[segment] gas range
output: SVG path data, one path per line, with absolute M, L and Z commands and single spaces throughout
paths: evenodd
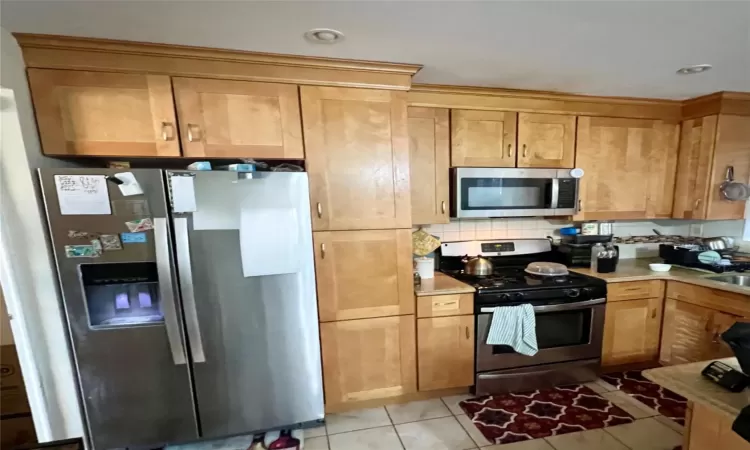
M 550 251 L 550 244 L 548 240 L 525 240 L 521 241 L 481 242 L 476 241 L 448 243 L 442 244 L 439 268 L 445 274 L 471 285 L 476 289 L 475 304 L 482 306 L 527 303 L 538 305 L 571 301 L 581 301 L 606 297 L 606 282 L 600 279 L 572 272 L 564 276 L 542 277 L 525 273 L 525 268 L 529 263 L 541 261 L 556 262 L 558 255 Z M 465 254 L 470 256 L 481 255 L 487 258 L 493 263 L 494 269 L 493 274 L 481 277 L 464 273 L 462 259 Z M 503 248 L 501 252 L 481 252 L 482 248 Z M 464 253 L 478 250 L 480 253 Z

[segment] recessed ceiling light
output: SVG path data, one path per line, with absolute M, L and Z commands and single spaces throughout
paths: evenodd
M 316 28 L 308 31 L 304 34 L 306 40 L 314 43 L 325 44 L 331 44 L 341 42 L 344 38 L 344 34 L 337 30 L 326 28 Z
M 693 65 L 684 67 L 679 69 L 676 73 L 682 75 L 688 75 L 700 73 L 710 70 L 713 66 L 709 64 L 699 64 L 697 65 Z

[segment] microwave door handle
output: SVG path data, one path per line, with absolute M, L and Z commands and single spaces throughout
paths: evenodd
M 205 362 L 205 358 L 196 308 L 196 303 L 192 275 L 192 267 L 190 254 L 188 230 L 187 218 L 174 218 L 175 232 L 175 240 L 180 289 L 182 296 L 184 311 L 185 322 L 192 356 L 195 363 L 201 363 Z
M 176 301 L 173 284 L 174 280 L 170 258 L 168 227 L 166 218 L 154 218 L 154 238 L 157 273 L 159 281 L 159 294 L 161 298 L 166 333 L 174 365 L 181 365 L 186 363 L 185 350 L 180 331 Z
M 557 178 L 552 179 L 551 194 L 551 202 L 550 209 L 558 209 L 559 198 L 560 180 Z

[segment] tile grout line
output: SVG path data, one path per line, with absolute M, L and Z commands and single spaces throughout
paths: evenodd
M 618 438 L 613 434 L 607 431 L 607 428 L 613 428 L 611 427 L 604 427 L 606 428 L 602 428 L 605 432 L 606 433 L 618 442 L 622 444 L 625 447 L 631 450 L 636 450 L 638 449 L 634 449 Z M 635 423 L 640 420 L 646 420 L 650 418 L 643 418 L 641 419 L 636 419 L 635 418 L 633 422 L 630 423 Z
M 383 406 L 384 409 L 390 422 L 392 427 L 403 450 L 406 448 L 402 440 L 394 422 L 386 406 Z

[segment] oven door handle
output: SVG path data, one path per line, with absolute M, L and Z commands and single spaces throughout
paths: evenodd
M 606 303 L 606 298 L 600 298 L 579 302 L 554 305 L 550 305 L 534 306 L 534 312 L 554 312 L 584 309 L 588 307 Z M 494 308 L 481 308 L 481 313 L 490 313 L 494 312 Z

